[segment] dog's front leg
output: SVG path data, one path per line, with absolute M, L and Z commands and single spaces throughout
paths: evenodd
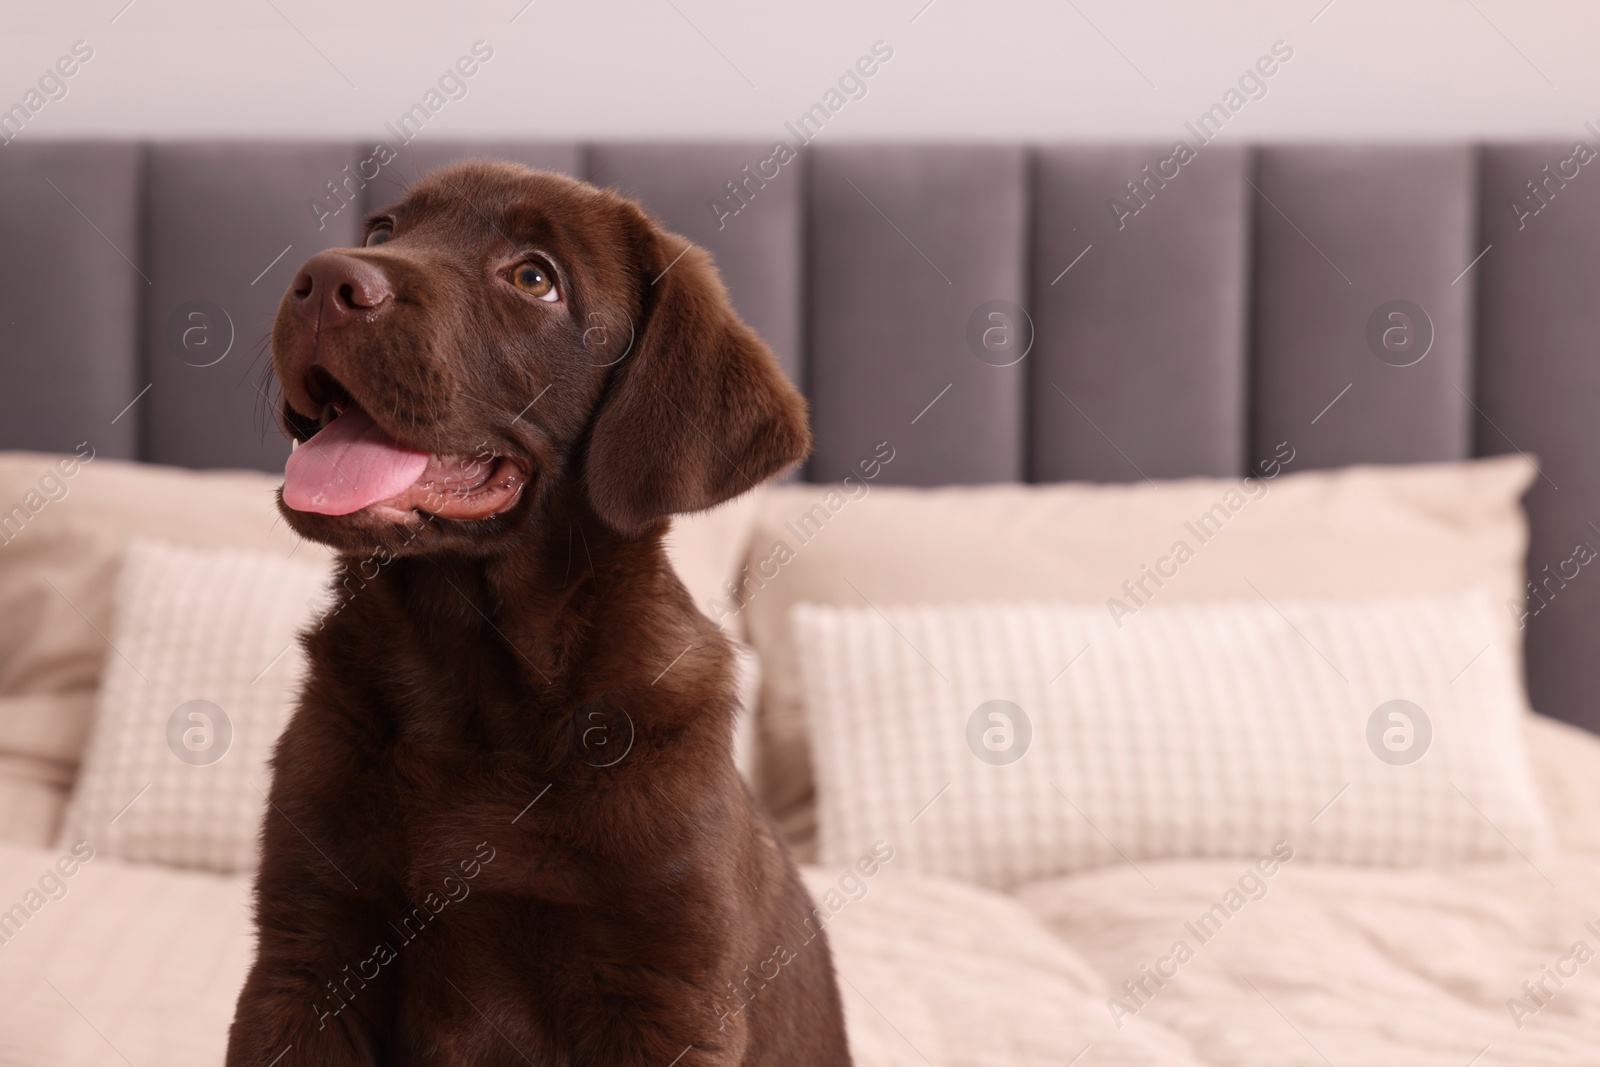
M 264 903 L 258 955 L 237 1004 L 226 1060 L 227 1067 L 372 1067 L 386 1061 L 397 978 L 395 937 L 371 928 L 374 907 L 345 899 L 307 906 L 283 922 L 280 917 L 267 917 Z
M 230 1033 L 226 1067 L 286 1067 L 290 1064 L 320 1067 L 374 1067 L 383 1062 L 383 1025 L 370 998 L 366 1003 L 342 1001 L 334 991 L 316 978 L 317 963 L 257 960 L 240 998 Z
M 380 887 L 369 884 L 358 888 L 351 876 L 370 884 L 370 873 L 355 868 L 330 827 L 318 825 L 309 811 L 296 807 L 297 823 L 324 842 L 320 849 L 287 820 L 269 814 L 257 890 L 258 954 L 237 1004 L 226 1060 L 227 1067 L 372 1067 L 387 1060 L 398 977 L 398 952 L 404 941 L 384 919 L 392 910 L 382 906 Z M 338 866 L 323 848 L 344 860 Z

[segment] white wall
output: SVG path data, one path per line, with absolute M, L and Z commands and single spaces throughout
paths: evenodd
M 1186 3 L 1179 0 L 1030 0 L 1010 4 L 972 0 L 764 0 L 534 0 L 476 0 L 448 5 L 436 0 L 133 0 L 35 4 L 6 0 L 0 12 L 0 109 L 14 103 L 79 38 L 93 46 L 95 56 L 26 124 L 20 139 L 76 137 L 165 138 L 205 135 L 375 138 L 479 38 L 495 49 L 492 60 L 428 123 L 430 137 L 775 138 L 879 38 L 895 55 L 829 123 L 824 138 L 1168 139 L 1214 102 L 1278 39 L 1295 50 L 1261 98 L 1242 108 L 1223 135 L 1230 139 L 1389 138 L 1412 139 L 1578 137 L 1586 120 L 1600 121 L 1600 11 L 1594 3 L 1509 0 L 1333 0 Z

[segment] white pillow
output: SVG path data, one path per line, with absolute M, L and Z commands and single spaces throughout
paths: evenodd
M 1460 595 L 1358 602 L 1152 604 L 1117 625 L 1101 605 L 796 606 L 793 621 L 817 769 L 821 863 L 842 864 L 877 839 L 892 843 L 909 870 L 954 876 L 996 887 L 1098 865 L 1175 857 L 1260 856 L 1281 839 L 1305 860 L 1400 865 L 1500 858 L 1540 848 L 1548 835 L 1519 730 L 1527 708 L 1491 595 Z
M 327 602 L 330 568 L 322 559 L 303 561 L 253 551 L 195 549 L 130 538 L 115 591 L 106 663 L 84 761 L 60 831 L 60 842 L 89 840 L 104 856 L 229 872 L 253 868 L 270 779 L 269 757 L 298 697 L 306 663 L 297 636 Z M 752 649 L 735 640 L 735 683 L 742 709 L 734 730 L 734 762 L 748 778 L 754 757 L 754 710 L 760 686 L 760 665 Z
M 130 540 L 115 591 L 106 663 L 86 755 L 60 831 L 59 843 L 88 839 L 102 856 L 233 872 L 253 867 L 270 776 L 268 758 L 295 700 L 304 670 L 304 655 L 296 636 L 326 600 L 329 569 L 324 560 L 285 558 L 254 551 L 191 549 L 137 538 Z

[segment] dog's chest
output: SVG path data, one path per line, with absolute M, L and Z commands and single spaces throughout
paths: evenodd
M 439 888 L 443 874 L 459 871 L 463 859 L 476 856 L 480 868 L 470 881 L 476 889 L 509 892 L 545 901 L 591 900 L 599 882 L 616 878 L 605 858 L 620 849 L 624 838 L 651 818 L 649 777 L 633 773 L 633 763 L 650 745 L 635 733 L 633 718 L 608 701 L 591 701 L 573 706 L 545 703 L 527 711 L 501 706 L 434 717 L 420 728 L 399 731 L 387 755 L 389 787 L 393 802 L 389 827 L 403 863 L 406 896 L 413 900 Z

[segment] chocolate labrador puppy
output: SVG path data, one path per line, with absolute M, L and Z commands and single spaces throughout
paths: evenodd
M 285 427 L 295 440 L 279 505 L 294 530 L 339 552 L 335 604 L 305 637 L 310 676 L 277 751 L 256 898 L 260 950 L 238 1004 L 226 1062 L 234 1067 L 377 1064 L 572 1067 L 849 1064 L 842 1014 L 825 935 L 790 856 L 737 774 L 729 754 L 736 703 L 728 641 L 693 605 L 661 547 L 670 514 L 710 508 L 803 459 L 810 445 L 805 406 L 761 340 L 735 316 L 708 256 L 614 193 L 513 165 L 476 161 L 433 173 L 367 222 L 364 246 L 311 257 L 281 302 L 271 341 Z

